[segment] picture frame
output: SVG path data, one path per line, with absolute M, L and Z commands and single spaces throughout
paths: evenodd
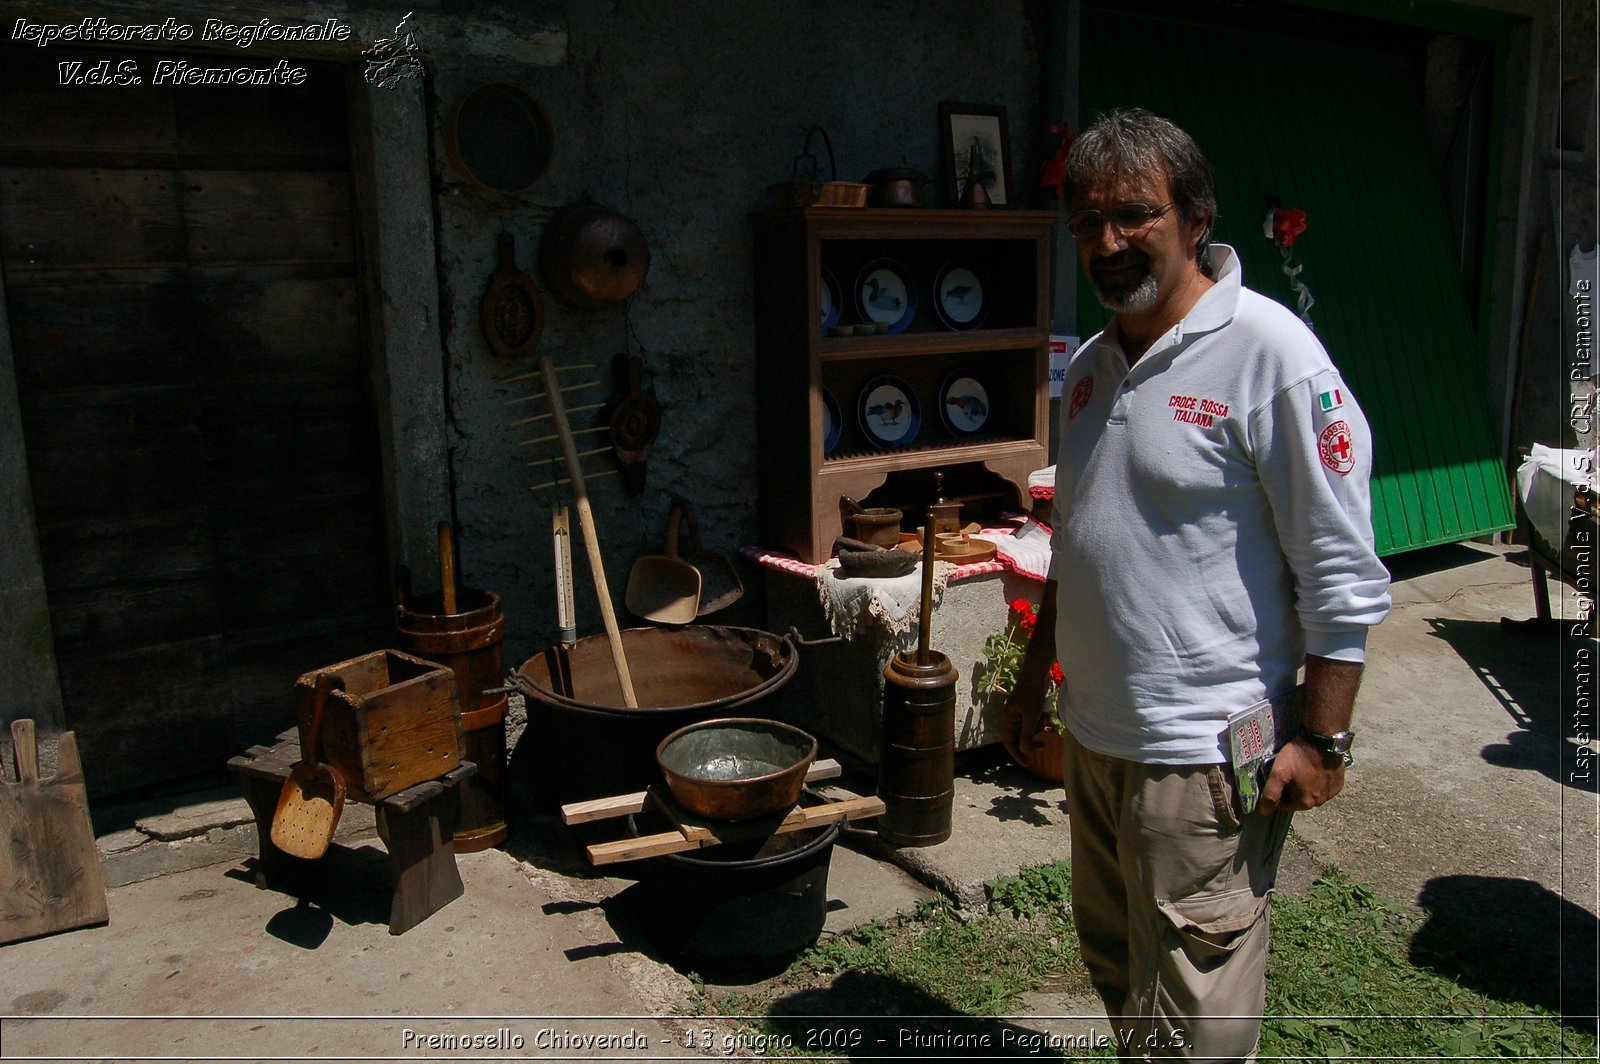
M 973 144 L 977 144 L 987 172 L 983 183 L 993 206 L 1008 207 L 1016 202 L 1012 177 L 1012 162 L 1006 108 L 1000 105 L 942 102 L 939 106 L 939 115 L 942 151 L 945 168 L 945 190 L 952 207 L 960 204 Z

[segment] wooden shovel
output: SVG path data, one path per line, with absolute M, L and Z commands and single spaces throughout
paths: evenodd
M 334 687 L 342 688 L 342 681 L 333 673 L 321 673 L 317 676 L 311 719 L 302 750 L 302 760 L 294 766 L 281 791 L 270 833 L 271 842 L 283 852 L 300 858 L 315 859 L 323 856 L 333 836 L 345 801 L 346 785 L 340 773 L 331 766 L 317 763 L 317 747 L 327 698 Z

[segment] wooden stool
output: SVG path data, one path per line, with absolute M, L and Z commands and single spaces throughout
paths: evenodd
M 375 803 L 377 832 L 388 850 L 394 890 L 388 931 L 394 935 L 403 934 L 464 893 L 452 843 L 457 816 L 457 785 L 476 774 L 474 763 L 464 762 L 436 780 L 425 781 Z M 244 796 L 254 816 L 258 833 L 259 858 L 257 886 L 292 882 L 316 864 L 287 854 L 275 847 L 269 835 L 282 786 L 301 754 L 295 729 L 282 733 L 274 746 L 256 746 L 229 760 L 228 767 L 239 774 Z

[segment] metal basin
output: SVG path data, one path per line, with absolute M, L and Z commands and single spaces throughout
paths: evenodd
M 723 718 L 689 725 L 668 735 L 657 748 L 656 760 L 675 800 L 688 811 L 709 819 L 738 820 L 789 810 L 797 803 L 809 768 L 817 753 L 817 739 L 799 728 L 771 720 L 755 718 Z

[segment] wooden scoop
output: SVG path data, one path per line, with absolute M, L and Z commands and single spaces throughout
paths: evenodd
M 702 586 L 701 572 L 678 556 L 679 529 L 682 517 L 682 508 L 675 505 L 671 512 L 665 555 L 639 557 L 633 566 L 625 593 L 625 605 L 638 617 L 658 624 L 683 625 L 694 621 L 698 612 Z
M 346 786 L 342 776 L 331 766 L 317 763 L 316 753 L 325 706 L 329 693 L 336 687 L 342 688 L 342 681 L 334 674 L 322 673 L 317 676 L 311 720 L 302 750 L 303 759 L 294 766 L 281 791 L 270 833 L 271 842 L 283 852 L 300 858 L 315 859 L 323 856 L 332 838 L 345 801 Z

